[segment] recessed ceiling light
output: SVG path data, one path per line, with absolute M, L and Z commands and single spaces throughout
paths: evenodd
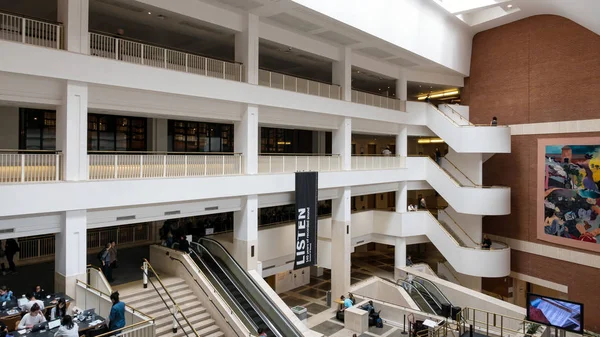
M 149 12 L 147 13 L 150 15 L 153 13 Z
M 360 73 L 359 69 L 358 71 L 357 69 L 357 73 Z
M 514 5 L 511 4 L 507 5 L 507 9 L 508 7 L 509 9 L 513 7 L 513 6 Z

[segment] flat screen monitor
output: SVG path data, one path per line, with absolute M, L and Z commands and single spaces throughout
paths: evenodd
M 583 304 L 530 293 L 527 296 L 527 320 L 538 323 L 566 330 L 577 333 L 583 333 L 584 324 L 584 320 Z

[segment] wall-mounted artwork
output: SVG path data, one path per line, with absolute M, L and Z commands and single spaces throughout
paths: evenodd
M 600 137 L 592 138 L 574 138 L 538 139 L 538 239 L 549 241 L 589 250 L 600 251 Z

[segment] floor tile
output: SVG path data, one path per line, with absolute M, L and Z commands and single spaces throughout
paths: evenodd
M 309 313 L 314 314 L 318 314 L 331 308 L 329 308 L 329 307 L 315 303 L 311 303 L 305 306 Z
M 351 273 L 351 277 L 363 280 L 370 277 L 371 275 L 359 272 L 353 272 L 355 273 Z
M 326 336 L 329 336 L 336 333 L 344 328 L 343 326 L 330 321 L 326 321 L 317 325 L 310 329 L 323 334 Z
M 317 286 L 313 287 L 313 288 L 321 290 L 327 291 L 331 290 L 331 283 L 329 282 L 325 282 L 321 284 L 320 284 Z
M 383 327 L 384 328 L 378 328 L 374 326 L 370 327 L 368 331 L 371 333 L 378 335 L 382 335 L 384 334 L 393 328 L 392 326 L 384 324 Z
M 292 296 L 285 297 L 287 298 L 281 299 L 290 307 L 295 307 L 293 306 L 303 305 L 307 303 L 309 303 L 309 301 Z
M 321 278 L 319 278 L 311 277 L 311 280 L 309 284 L 307 285 L 312 286 L 314 286 L 319 284 L 325 281 L 325 279 Z
M 396 329 L 396 330 L 389 334 L 387 337 L 408 337 L 408 331 L 406 334 L 402 334 L 402 329 Z
M 385 265 L 377 267 L 385 271 L 392 272 L 394 271 L 394 267 L 392 266 Z
M 301 295 L 313 298 L 318 299 L 324 296 L 325 296 L 326 292 L 321 290 L 311 288 L 300 292 Z

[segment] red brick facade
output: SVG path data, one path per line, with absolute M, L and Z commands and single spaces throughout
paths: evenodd
M 500 124 L 516 124 L 591 119 L 600 118 L 600 36 L 565 18 L 549 15 L 541 15 L 525 19 L 479 33 L 474 37 L 471 64 L 471 76 L 466 82 L 463 104 L 470 105 L 470 117 L 473 123 L 488 123 L 493 116 L 497 116 Z M 511 186 L 511 215 L 499 217 L 483 217 L 484 232 L 546 245 L 553 245 L 536 239 L 537 213 L 537 139 L 544 138 L 599 136 L 600 133 L 563 134 L 512 136 L 512 154 L 498 154 L 489 159 L 483 166 L 483 182 L 487 185 L 500 185 Z M 567 285 L 569 289 L 569 299 L 585 303 L 586 329 L 600 332 L 600 292 L 595 291 L 600 281 L 600 270 L 577 264 L 512 250 L 512 271 Z

